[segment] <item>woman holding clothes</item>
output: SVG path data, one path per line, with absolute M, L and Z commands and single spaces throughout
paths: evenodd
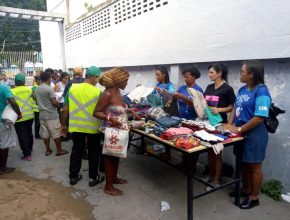
M 250 209 L 259 205 L 258 195 L 263 178 L 262 169 L 262 162 L 265 157 L 268 140 L 268 135 L 266 127 L 263 120 L 268 117 L 271 100 L 270 93 L 264 83 L 264 67 L 262 63 L 258 61 L 253 60 L 251 61 L 247 61 L 243 63 L 240 73 L 240 82 L 247 84 L 240 88 L 237 97 L 236 101 L 229 120 L 229 124 L 225 126 L 225 129 L 229 130 L 235 133 L 241 133 L 246 137 L 244 143 L 242 154 L 242 183 L 243 183 L 241 195 L 247 197 L 240 205 L 240 209 Z
M 227 83 L 228 69 L 224 64 L 220 63 L 216 63 L 209 66 L 208 70 L 209 70 L 209 79 L 215 83 L 208 85 L 204 93 L 205 98 L 210 109 L 213 114 L 220 114 L 222 118 L 222 123 L 227 123 L 227 113 L 232 111 L 235 100 L 235 94 L 233 88 Z M 207 181 L 211 182 L 211 186 L 212 185 L 216 187 L 220 185 L 219 184 L 222 168 L 222 153 L 216 155 L 213 150 L 209 151 L 208 158 L 209 163 L 210 175 Z M 210 187 L 205 188 L 207 191 L 213 189 Z
M 198 117 L 193 106 L 192 98 L 191 97 L 187 90 L 188 88 L 192 88 L 202 93 L 203 93 L 203 91 L 201 87 L 200 87 L 196 84 L 196 80 L 201 76 L 200 72 L 196 67 L 192 66 L 183 70 L 182 74 L 186 85 L 181 86 L 174 95 L 175 98 L 178 99 L 179 113 L 179 117 L 184 118 L 190 120 L 194 120 Z
M 100 129 L 103 133 L 107 127 L 114 127 L 125 130 L 129 130 L 129 125 L 127 116 L 127 112 L 130 111 L 127 107 L 123 100 L 121 95 L 120 90 L 124 90 L 127 85 L 129 77 L 129 73 L 125 69 L 121 68 L 114 68 L 102 74 L 99 79 L 99 83 L 106 88 L 99 100 L 96 107 L 94 111 L 94 116 L 102 120 L 102 124 Z M 106 184 L 104 190 L 105 193 L 114 196 L 122 195 L 123 193 L 120 189 L 115 188 L 113 184 L 126 184 L 128 180 L 122 179 L 117 177 L 118 168 L 119 164 L 119 158 L 112 156 L 104 155 L 104 164 L 105 168 Z M 132 111 L 130 112 L 137 118 L 139 117 Z
M 155 71 L 155 73 L 156 79 L 158 83 L 156 84 L 155 89 L 153 92 L 154 93 L 158 92 L 160 94 L 163 89 L 169 91 L 167 92 L 173 93 L 174 91 L 174 87 L 173 83 L 170 82 L 169 74 L 167 68 L 164 66 L 158 66 Z

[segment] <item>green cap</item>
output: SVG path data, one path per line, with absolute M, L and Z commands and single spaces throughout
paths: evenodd
M 90 76 L 99 76 L 101 72 L 100 68 L 99 68 L 95 66 L 90 66 L 92 67 L 89 67 L 86 73 L 87 74 Z
M 26 75 L 19 73 L 15 76 L 15 82 L 21 83 L 25 83 L 25 76 Z

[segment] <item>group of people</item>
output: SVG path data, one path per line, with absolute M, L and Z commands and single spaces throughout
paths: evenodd
M 15 88 L 11 90 L 4 85 L 0 85 L 0 116 L 8 102 L 18 115 L 19 119 L 15 124 L 15 128 L 23 155 L 22 159 L 31 160 L 31 155 L 33 142 L 32 129 L 33 120 L 38 113 L 40 128 L 39 134 L 44 141 L 47 156 L 52 153 L 50 146 L 50 136 L 54 139 L 57 149 L 56 155 L 63 155 L 69 153 L 61 147 L 61 135 L 65 136 L 69 132 L 72 138 L 73 145 L 70 157 L 69 177 L 71 186 L 75 184 L 83 177 L 80 173 L 83 152 L 86 145 L 88 149 L 89 175 L 89 186 L 94 186 L 105 179 L 100 173 L 103 162 L 106 182 L 104 192 L 112 196 L 123 195 L 122 191 L 114 186 L 117 184 L 123 184 L 128 182 L 118 177 L 119 158 L 106 155 L 101 156 L 102 149 L 101 142 L 101 134 L 108 127 L 116 127 L 120 129 L 130 130 L 127 115 L 128 111 L 138 118 L 134 111 L 127 107 L 121 95 L 120 90 L 124 90 L 128 82 L 129 74 L 125 68 L 114 68 L 102 73 L 98 67 L 93 66 L 87 69 L 85 78 L 82 77 L 83 68 L 73 68 L 74 79 L 69 81 L 69 76 L 62 72 L 58 81 L 55 76 L 54 71 L 48 69 L 39 75 L 36 79 L 38 86 L 32 89 L 25 86 L 25 76 L 19 73 L 15 78 Z M 264 159 L 268 140 L 267 130 L 263 122 L 264 118 L 268 116 L 271 99 L 269 92 L 264 82 L 264 68 L 262 63 L 258 61 L 247 61 L 242 64 L 240 75 L 240 81 L 245 84 L 235 96 L 233 88 L 227 83 L 228 70 L 225 65 L 218 63 L 209 66 L 208 71 L 209 78 L 213 83 L 208 85 L 204 91 L 196 82 L 201 76 L 200 70 L 193 66 L 182 70 L 185 84 L 175 91 L 174 86 L 170 79 L 166 67 L 162 66 L 156 68 L 156 77 L 157 83 L 153 92 L 158 94 L 165 90 L 172 94 L 178 101 L 178 111 L 179 117 L 191 120 L 196 120 L 197 116 L 191 97 L 187 89 L 192 88 L 204 94 L 205 98 L 212 113 L 221 115 L 225 129 L 235 133 L 241 133 L 246 137 L 243 146 L 236 147 L 235 153 L 242 156 L 242 175 L 243 187 L 240 195 L 247 198 L 241 203 L 240 208 L 247 209 L 259 205 L 258 195 L 263 176 L 261 167 Z M 219 185 L 222 168 L 222 154 L 217 155 L 213 152 L 209 152 L 208 157 L 210 172 L 209 180 L 214 187 Z M 2 139 L 13 132 L 11 128 L 0 122 L 1 134 L 0 148 L 1 172 L 5 172 L 8 153 L 8 147 L 3 147 Z M 99 83 L 106 88 L 103 92 L 95 85 Z M 57 101 L 56 93 L 63 92 Z M 37 105 L 39 113 L 32 112 Z M 59 117 L 57 107 L 61 116 L 61 124 Z M 35 137 L 39 137 L 37 132 Z
M 262 161 L 265 159 L 266 149 L 268 141 L 268 135 L 264 120 L 269 114 L 269 110 L 271 102 L 271 97 L 268 89 L 265 85 L 264 78 L 264 67 L 262 63 L 258 61 L 253 60 L 249 61 L 245 61 L 242 66 L 240 72 L 240 81 L 245 84 L 238 91 L 236 96 L 233 89 L 227 82 L 228 70 L 226 66 L 221 63 L 217 63 L 209 66 L 208 71 L 209 79 L 214 82 L 208 85 L 204 92 L 201 87 L 196 84 L 196 80 L 201 76 L 200 71 L 194 66 L 184 69 L 182 73 L 184 78 L 185 85 L 183 85 L 175 92 L 173 84 L 170 82 L 168 72 L 165 67 L 159 67 L 156 71 L 156 77 L 157 83 L 155 89 L 159 93 L 163 90 L 167 90 L 171 93 L 173 93 L 179 104 L 179 117 L 187 119 L 194 120 L 198 117 L 194 108 L 193 101 L 187 89 L 192 88 L 204 94 L 204 96 L 212 113 L 221 115 L 224 130 L 228 130 L 237 134 L 243 134 L 245 140 L 242 146 L 235 146 L 234 153 L 242 158 L 242 185 L 241 196 L 246 198 L 240 205 L 240 209 L 249 209 L 259 205 L 259 201 L 258 196 L 263 177 L 262 170 Z M 215 154 L 213 150 L 208 153 L 208 160 L 210 171 L 210 175 L 206 181 L 211 182 L 211 186 L 219 186 L 222 168 L 222 154 Z M 236 192 L 232 192 L 229 196 L 234 197 Z M 195 157 L 197 162 L 198 156 Z

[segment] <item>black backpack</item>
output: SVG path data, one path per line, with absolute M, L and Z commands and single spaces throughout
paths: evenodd
M 283 110 L 282 110 L 273 103 L 271 103 L 269 111 L 269 116 L 264 121 L 265 124 L 268 132 L 271 133 L 275 133 L 277 128 L 279 124 L 277 117 L 279 114 L 283 114 L 287 111 Z
M 269 110 L 269 116 L 266 118 L 265 118 L 264 122 L 268 132 L 271 133 L 275 133 L 279 124 L 277 117 L 279 114 L 283 114 L 287 111 L 283 110 L 282 110 L 273 103 L 271 103 Z M 266 86 L 262 84 L 257 87 L 255 92 L 261 87 Z M 255 95 L 256 97 L 256 94 Z

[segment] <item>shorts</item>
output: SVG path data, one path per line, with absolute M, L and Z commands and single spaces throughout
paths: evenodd
M 40 126 L 41 124 L 40 131 L 40 136 L 44 139 L 46 139 L 52 137 L 53 139 L 57 139 L 57 138 L 61 137 L 61 125 L 59 119 L 53 119 L 51 120 L 40 120 Z

